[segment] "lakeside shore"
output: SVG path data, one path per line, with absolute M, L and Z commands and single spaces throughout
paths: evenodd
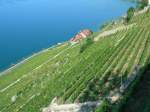
M 25 58 L 12 66 L 7 68 L 7 69 L 1 71 L 0 74 L 0 78 L 3 74 L 4 75 L 10 72 L 14 69 L 18 67 L 28 61 L 32 58 L 41 54 L 48 51 L 49 50 L 57 47 L 63 44 L 65 44 L 65 42 L 61 42 L 63 43 L 57 43 L 56 45 L 52 45 L 51 47 L 44 49 L 36 53 L 31 54 L 31 56 L 29 56 L 26 58 Z
M 51 46 L 51 47 L 45 49 L 33 54 L 30 56 L 22 60 L 15 64 L 11 67 L 8 67 L 7 69 L 0 71 L 0 76 L 1 76 L 8 73 L 12 70 L 23 64 L 32 58 L 45 52 L 51 49 L 59 46 L 68 42 L 68 41 L 64 42 L 61 42 Z M 141 14 L 146 12 L 149 8 L 150 6 L 146 6 L 143 10 L 138 11 L 133 15 L 136 16 L 137 16 Z M 102 34 L 106 32 L 103 32 L 103 29 L 101 29 L 102 33 L 101 31 Z M 107 28 L 108 25 L 109 27 L 109 24 L 105 26 Z M 117 18 L 116 21 L 118 21 Z M 94 33 L 96 33 L 95 31 Z M 124 19 L 124 16 L 123 17 Z

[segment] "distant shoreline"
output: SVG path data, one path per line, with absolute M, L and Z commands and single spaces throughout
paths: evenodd
M 55 44 L 50 47 L 43 50 L 40 50 L 35 53 L 31 54 L 28 56 L 22 59 L 15 62 L 15 64 L 7 66 L 7 67 L 1 70 L 0 71 L 0 76 L 1 76 L 7 73 L 21 65 L 26 62 L 33 57 L 38 55 L 42 53 L 51 48 L 53 48 L 57 46 L 59 44 Z M 107 20 L 106 22 L 108 22 Z M 92 30 L 93 30 L 93 29 L 92 28 Z M 97 31 L 96 30 L 96 32 L 97 32 Z M 67 40 L 66 39 L 66 41 L 67 41 Z
M 8 68 L 1 71 L 0 74 L 0 78 L 3 74 L 4 75 L 8 73 L 12 70 L 16 68 L 26 62 L 32 58 L 45 52 L 49 50 L 50 49 L 54 48 L 60 45 L 60 44 L 64 44 L 66 42 L 61 42 L 63 43 L 58 43 L 54 45 L 53 45 L 50 47 L 37 52 L 32 54 L 26 58 L 22 59 L 24 60 L 19 61 L 15 64 L 13 66 L 9 67 Z

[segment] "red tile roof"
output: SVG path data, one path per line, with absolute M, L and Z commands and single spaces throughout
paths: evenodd
M 84 30 L 79 33 L 74 36 L 76 37 L 71 38 L 70 41 L 72 42 L 76 42 L 85 38 L 89 36 L 94 32 L 90 31 L 92 30 L 86 29 Z

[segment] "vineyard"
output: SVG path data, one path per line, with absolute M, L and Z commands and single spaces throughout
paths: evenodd
M 122 81 L 125 81 L 128 76 L 133 73 L 135 66 L 145 67 L 150 61 L 150 12 L 148 11 L 144 13 L 133 17 L 131 21 L 127 25 L 135 24 L 134 26 L 119 31 L 114 34 L 101 38 L 97 41 L 91 44 L 81 53 L 79 52 L 82 44 L 76 44 L 71 46 L 69 42 L 64 43 L 55 47 L 47 49 L 43 52 L 34 56 L 26 61 L 22 64 L 15 68 L 8 71 L 4 74 L 0 76 L 0 112 L 41 112 L 43 108 L 48 106 L 52 100 L 56 97 L 58 98 L 58 103 L 63 104 L 67 103 L 93 101 L 98 101 L 107 96 L 111 93 L 118 90 L 121 85 Z M 102 34 L 100 32 L 93 36 L 96 37 Z

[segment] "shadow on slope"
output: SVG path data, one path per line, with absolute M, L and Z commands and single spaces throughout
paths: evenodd
M 128 99 L 127 103 L 123 108 L 121 112 L 150 112 L 150 63 L 146 68 L 146 69 L 144 73 L 141 78 L 139 83 L 132 94 L 130 95 L 132 96 Z

